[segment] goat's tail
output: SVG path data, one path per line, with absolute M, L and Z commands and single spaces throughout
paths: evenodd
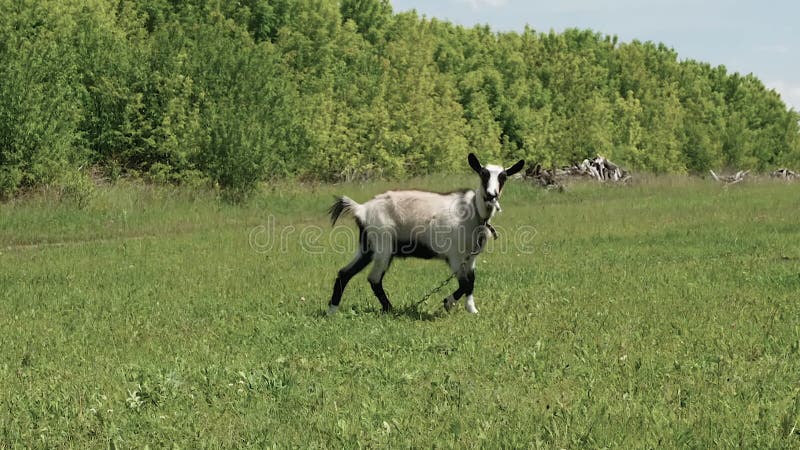
M 337 197 L 336 196 L 336 200 L 333 204 L 328 211 L 330 215 L 331 219 L 331 224 L 334 225 L 341 214 L 355 214 L 355 210 L 362 205 L 349 198 L 345 196 Z

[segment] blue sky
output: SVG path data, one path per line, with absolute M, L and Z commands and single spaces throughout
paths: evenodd
M 800 111 L 800 1 L 702 0 L 566 0 L 533 1 L 513 0 L 391 0 L 395 12 L 416 9 L 422 16 L 439 18 L 464 25 L 487 24 L 497 31 L 521 31 L 526 24 L 538 31 L 562 30 L 571 27 L 589 29 L 606 34 L 618 36 L 621 41 L 635 40 L 661 42 L 675 49 L 681 59 L 693 59 L 726 66 L 729 72 L 752 73 L 764 82 L 766 86 L 777 91 L 788 106 Z

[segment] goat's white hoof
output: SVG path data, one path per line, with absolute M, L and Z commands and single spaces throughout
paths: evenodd
M 444 307 L 447 312 L 451 311 L 456 302 L 452 295 L 451 295 L 444 299 Z
M 338 310 L 338 305 L 329 305 L 329 307 L 327 313 L 328 316 L 334 315 Z
M 465 303 L 466 311 L 472 314 L 477 314 L 478 310 L 475 305 L 473 301 L 466 301 Z

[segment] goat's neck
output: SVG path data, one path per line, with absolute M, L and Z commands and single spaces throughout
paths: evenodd
M 479 188 L 475 190 L 474 204 L 476 211 L 478 217 L 482 223 L 487 223 L 491 219 L 495 212 L 495 208 L 488 206 L 485 198 L 483 188 Z

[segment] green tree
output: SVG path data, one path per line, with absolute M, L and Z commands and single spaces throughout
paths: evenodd
M 8 196 L 27 186 L 74 178 L 79 168 L 89 164 L 165 182 L 211 181 L 239 198 L 270 178 L 292 177 L 331 180 L 376 177 L 399 177 L 463 168 L 463 155 L 470 150 L 497 161 L 521 158 L 548 166 L 570 164 L 599 153 L 632 169 L 657 172 L 705 171 L 718 165 L 763 170 L 800 164 L 799 116 L 752 75 L 729 74 L 725 67 L 678 59 L 676 51 L 661 44 L 635 41 L 626 43 L 590 30 L 495 32 L 487 26 L 466 27 L 420 17 L 414 12 L 394 14 L 388 0 L 186 0 L 62 0 L 0 2 L 0 194 Z
M 0 63 L 0 163 L 0 196 L 14 195 L 20 188 L 56 181 L 66 170 L 73 170 L 83 163 L 85 157 L 78 130 L 78 124 L 83 112 L 79 101 L 81 92 L 78 80 L 77 62 L 74 52 L 69 51 L 69 39 L 76 30 L 76 24 L 67 12 L 72 5 L 50 1 L 21 1 L 17 2 L 0 2 Z

